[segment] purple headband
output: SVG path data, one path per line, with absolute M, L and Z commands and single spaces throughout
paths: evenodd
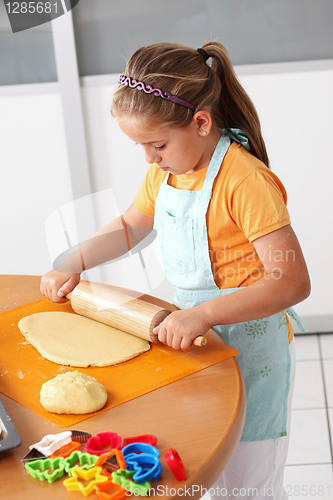
M 195 110 L 197 107 L 179 98 L 178 96 L 170 94 L 169 92 L 164 92 L 158 88 L 154 88 L 150 85 L 145 85 L 145 83 L 124 75 L 120 75 L 118 83 L 120 84 L 129 86 L 131 88 L 135 88 L 138 90 L 142 90 L 148 94 L 154 93 L 155 96 L 163 98 L 163 99 L 172 101 L 174 103 L 179 104 L 188 108 Z

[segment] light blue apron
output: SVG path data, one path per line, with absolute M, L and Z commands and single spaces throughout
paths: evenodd
M 219 289 L 214 280 L 210 262 L 206 220 L 206 214 L 212 194 L 213 183 L 220 169 L 222 161 L 231 143 L 230 137 L 248 148 L 247 139 L 243 132 L 236 129 L 224 130 L 208 167 L 202 191 L 177 190 L 168 184 L 168 173 L 156 199 L 154 228 L 157 232 L 155 247 L 157 257 L 164 269 L 167 278 L 175 288 L 174 301 L 175 305 L 182 309 L 191 308 L 204 302 L 237 291 L 241 288 Z M 241 368 L 246 386 L 247 404 L 246 419 L 241 441 L 253 441 L 286 436 L 287 404 L 291 364 L 288 339 L 288 326 L 284 311 L 266 318 L 229 325 L 221 325 L 212 327 L 227 344 L 240 351 L 237 360 Z M 300 329 L 305 330 L 294 310 L 286 310 L 297 322 Z

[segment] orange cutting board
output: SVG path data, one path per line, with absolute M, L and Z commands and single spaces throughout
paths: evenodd
M 102 367 L 75 368 L 56 364 L 47 360 L 32 346 L 28 343 L 21 333 L 17 325 L 20 319 L 37 312 L 52 311 L 62 311 L 76 314 L 72 309 L 69 302 L 64 304 L 55 304 L 44 298 L 0 314 L 0 392 L 61 427 L 69 427 L 98 413 L 105 411 L 208 367 L 239 354 L 235 349 L 209 338 L 206 347 L 192 347 L 190 352 L 184 353 L 159 344 L 151 344 L 151 349 L 139 356 L 116 366 Z M 108 400 L 106 406 L 98 412 L 84 415 L 60 415 L 47 412 L 40 404 L 39 397 L 42 384 L 60 374 L 71 371 L 79 371 L 94 377 L 105 386 L 108 392 Z

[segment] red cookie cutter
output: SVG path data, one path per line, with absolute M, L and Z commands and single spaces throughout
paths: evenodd
M 186 480 L 186 474 L 183 463 L 181 459 L 176 450 L 175 450 L 171 448 L 165 453 L 164 452 L 164 457 L 169 468 L 177 480 Z
M 111 449 L 116 449 L 120 450 L 121 446 L 121 437 L 117 433 L 107 432 L 102 432 L 104 433 L 99 433 L 95 436 L 88 439 L 87 443 L 85 445 L 85 451 L 91 454 L 99 456 L 106 453 Z
M 141 435 L 133 437 L 128 437 L 123 439 L 123 441 L 122 448 L 123 448 L 129 444 L 140 442 L 138 443 L 145 443 L 149 444 L 153 446 L 157 443 L 157 439 L 154 435 L 144 434 L 146 435 Z

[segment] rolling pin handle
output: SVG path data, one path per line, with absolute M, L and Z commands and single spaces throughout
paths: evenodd
M 207 344 L 207 340 L 206 338 L 202 336 L 198 336 L 198 337 L 194 339 L 193 344 L 193 345 L 201 347 L 205 346 Z
M 71 300 L 71 304 L 74 311 L 79 314 L 130 333 L 151 342 L 158 342 L 158 336 L 153 333 L 153 329 L 161 323 L 172 312 L 165 309 L 116 291 L 106 285 L 81 281 L 72 291 L 66 294 L 66 298 Z M 207 339 L 202 336 L 198 336 L 192 343 L 196 346 L 202 347 L 207 344 Z M 120 309 L 123 303 L 128 303 L 128 308 Z M 98 305 L 96 302 L 98 298 Z

